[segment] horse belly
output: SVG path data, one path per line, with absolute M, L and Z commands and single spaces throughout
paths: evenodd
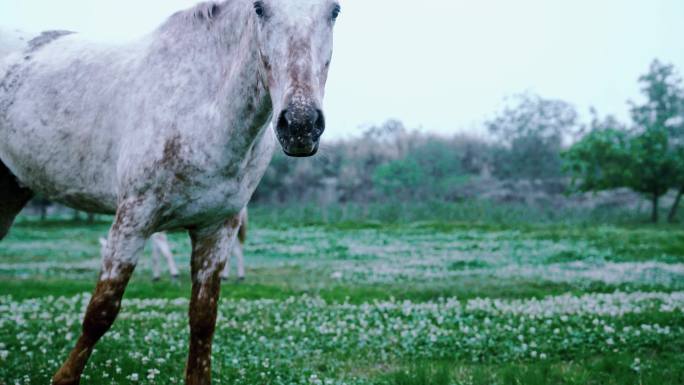
M 63 127 L 58 129 L 43 125 L 39 124 L 11 126 L 0 129 L 0 157 L 21 183 L 43 197 L 79 210 L 101 213 L 113 213 L 116 207 L 117 191 L 115 181 L 114 169 L 111 165 L 111 146 L 103 143 L 92 143 L 93 137 L 80 131 Z

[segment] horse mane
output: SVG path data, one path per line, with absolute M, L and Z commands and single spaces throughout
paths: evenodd
M 26 49 L 26 53 L 31 53 L 37 51 L 42 47 L 58 39 L 63 36 L 74 34 L 75 32 L 63 30 L 53 30 L 49 31 L 44 31 L 38 36 L 27 42 L 28 48 Z

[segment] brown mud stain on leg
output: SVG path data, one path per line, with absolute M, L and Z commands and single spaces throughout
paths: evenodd
M 83 324 L 82 333 L 70 355 L 67 360 L 53 378 L 52 385 L 70 385 L 79 384 L 82 373 L 96 343 L 111 327 L 119 312 L 124 291 L 135 267 L 134 265 L 124 265 L 114 266 L 110 264 L 103 266 L 104 271 L 115 272 L 108 275 L 113 278 L 99 281 L 87 309 Z
M 211 385 L 211 355 L 221 284 L 220 274 L 224 267 L 225 259 L 218 253 L 229 252 L 221 247 L 230 238 L 234 238 L 241 221 L 238 215 L 224 223 L 226 231 L 217 231 L 211 235 L 199 236 L 196 231 L 190 231 L 193 249 L 192 254 L 192 278 L 193 282 L 192 295 L 189 311 L 190 325 L 190 347 L 186 371 L 186 385 Z

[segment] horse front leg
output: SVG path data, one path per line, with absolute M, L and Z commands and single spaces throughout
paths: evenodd
M 227 255 L 235 239 L 240 220 L 235 218 L 216 228 L 196 230 L 190 232 L 192 243 L 192 258 L 191 262 L 192 274 L 192 296 L 189 310 L 190 326 L 190 343 L 189 354 L 186 369 L 186 385 L 209 385 L 211 381 L 211 352 L 216 320 L 221 282 L 220 275 L 226 262 Z
M 79 384 L 84 369 L 96 343 L 110 328 L 119 312 L 124 292 L 137 263 L 138 257 L 144 245 L 146 238 L 144 232 L 137 225 L 142 222 L 132 210 L 125 207 L 118 209 L 116 218 L 109 234 L 109 239 L 103 247 L 102 264 L 100 275 L 96 288 L 87 308 L 82 327 L 82 331 L 76 345 L 63 365 L 54 376 L 52 381 L 52 385 L 74 385 Z

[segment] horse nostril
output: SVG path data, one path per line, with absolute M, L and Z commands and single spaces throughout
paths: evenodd
M 277 127 L 280 129 L 285 129 L 289 127 L 289 120 L 287 115 L 289 110 L 285 109 L 287 110 L 283 110 L 279 116 L 277 123 Z
M 319 109 L 316 109 L 315 112 L 316 114 L 315 125 L 314 125 L 316 136 L 319 137 L 321 136 L 325 129 L 325 119 L 323 111 Z

